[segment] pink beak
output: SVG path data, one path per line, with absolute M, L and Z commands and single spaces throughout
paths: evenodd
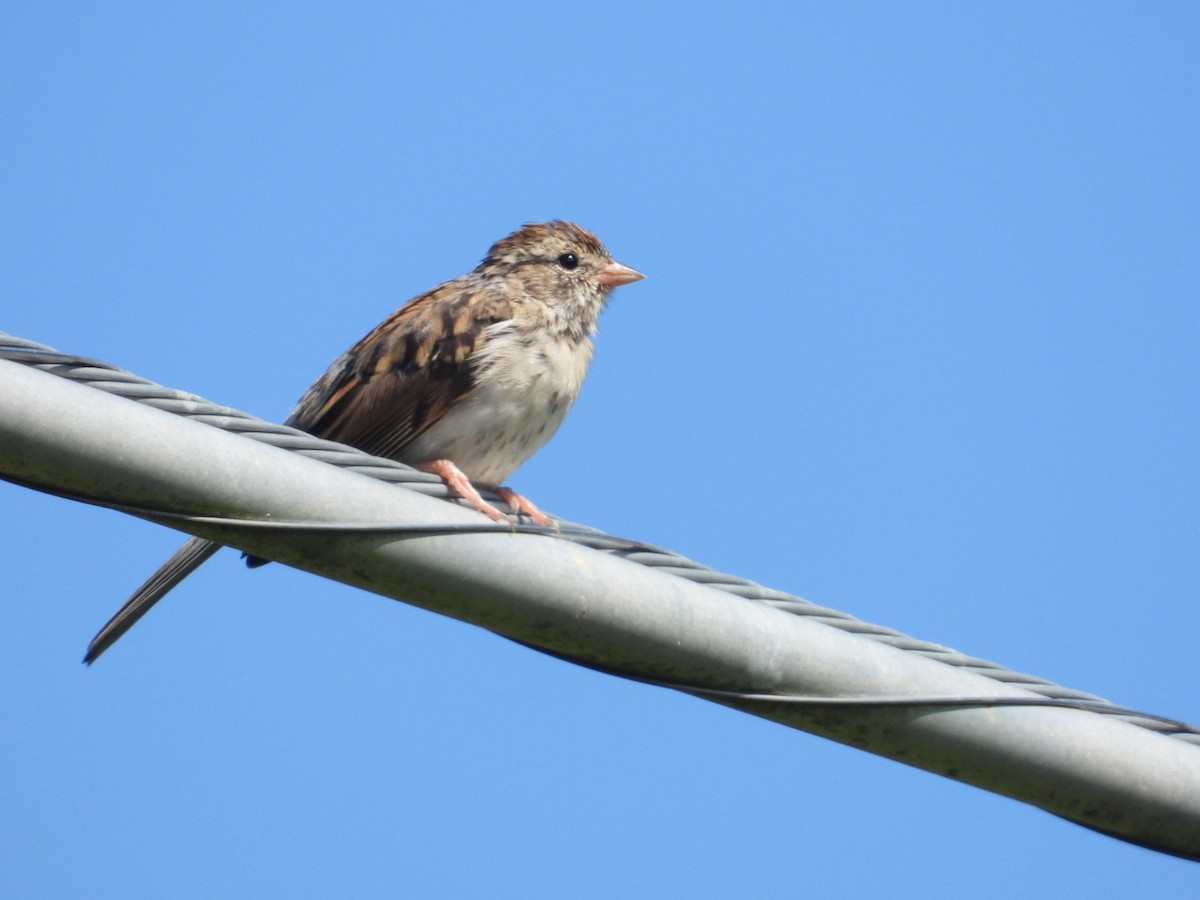
M 597 273 L 594 280 L 601 285 L 613 287 L 633 282 L 645 278 L 643 274 L 612 259 L 606 266 Z

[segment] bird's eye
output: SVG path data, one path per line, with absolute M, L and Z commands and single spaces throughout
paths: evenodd
M 574 270 L 579 265 L 579 261 L 576 255 L 572 253 L 564 253 L 557 258 L 557 262 L 565 269 L 570 270 Z

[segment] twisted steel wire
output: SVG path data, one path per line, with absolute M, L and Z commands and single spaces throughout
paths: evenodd
M 838 698 L 765 696 L 703 690 L 685 685 L 668 685 L 698 694 L 819 705 L 901 705 L 914 706 L 1049 705 L 1077 708 L 1115 717 L 1141 728 L 1200 746 L 1200 727 L 1115 705 L 1095 695 L 1076 690 L 877 625 L 743 578 L 717 571 L 665 549 L 611 535 L 577 523 L 561 522 L 555 537 L 615 555 L 629 561 L 795 615 L 804 616 L 828 626 L 1040 695 L 1042 701 L 1017 698 L 893 697 Z M 194 394 L 165 387 L 105 362 L 59 352 L 42 344 L 0 332 L 0 359 L 23 364 L 54 375 L 287 450 L 379 480 L 442 499 L 458 501 L 437 476 L 421 472 L 396 461 L 374 457 L 352 447 L 324 440 L 287 426 L 271 423 L 239 410 L 214 404 Z M 545 533 L 545 529 L 521 525 L 518 530 Z M 156 514 L 173 516 L 170 510 L 152 510 Z M 478 530 L 493 530 L 504 527 L 488 525 Z M 488 495 L 492 502 L 501 503 L 496 495 Z

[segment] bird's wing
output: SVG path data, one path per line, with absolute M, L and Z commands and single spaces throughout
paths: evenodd
M 488 326 L 511 319 L 512 303 L 503 297 L 490 295 L 467 275 L 410 300 L 337 360 L 303 397 L 286 423 L 324 438 L 350 444 L 375 455 L 398 459 L 415 438 L 446 414 L 455 401 L 475 388 L 472 356 L 486 343 Z M 194 536 L 139 588 L 90 643 L 85 660 L 91 664 L 161 598 L 219 549 L 219 545 Z
M 464 278 L 449 282 L 406 303 L 338 359 L 302 397 L 286 424 L 327 439 L 338 441 L 379 456 L 402 460 L 405 449 L 475 386 L 474 356 L 486 342 L 489 326 L 512 318 L 512 302 Z

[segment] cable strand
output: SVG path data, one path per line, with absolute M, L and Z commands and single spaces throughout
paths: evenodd
M 905 651 L 1040 695 L 1043 699 L 1023 704 L 1061 705 L 1117 717 L 1135 726 L 1200 746 L 1200 728 L 1116 705 L 1100 697 L 1079 691 L 877 625 L 735 575 L 722 573 L 660 547 L 611 535 L 585 525 L 560 520 L 559 530 L 541 528 L 520 518 L 513 528 L 487 524 L 454 528 L 413 525 L 326 525 L 315 523 L 287 523 L 186 516 L 166 510 L 137 510 L 86 497 L 72 498 L 154 518 L 217 522 L 248 528 L 290 528 L 294 530 L 371 531 L 419 536 L 501 530 L 565 540 L 740 597 Z M 268 422 L 240 410 L 214 404 L 195 394 L 165 387 L 110 364 L 81 356 L 65 354 L 44 345 L 0 332 L 0 359 L 27 365 L 54 375 L 324 462 L 365 476 L 453 502 L 460 502 L 435 475 L 421 472 L 396 461 L 371 456 L 352 447 L 327 441 L 290 427 Z M 831 705 L 981 705 L 979 698 L 793 698 L 729 692 L 734 699 Z M 665 685 L 694 693 L 713 693 L 687 685 Z M 994 703 L 1022 705 L 1018 699 L 992 698 Z M 494 493 L 483 492 L 490 502 L 504 505 Z

